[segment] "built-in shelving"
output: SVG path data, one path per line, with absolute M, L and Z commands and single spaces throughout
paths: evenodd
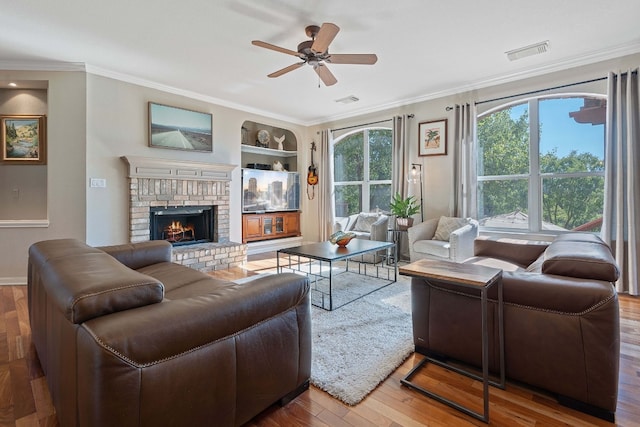
M 266 148 L 242 144 L 241 147 L 241 151 L 244 153 L 249 153 L 267 156 L 274 157 L 297 157 L 297 151 L 280 150 L 276 149 Z
M 297 162 L 298 146 L 295 135 L 289 130 L 250 121 L 245 121 L 242 126 L 241 155 L 242 168 L 270 168 L 277 163 L 290 172 L 298 172 Z M 290 245 L 300 244 L 300 211 L 293 212 L 243 213 L 243 243 L 259 245 L 260 251 L 271 250 L 281 246 L 286 242 Z M 268 141 L 257 142 L 259 131 L 267 131 L 269 136 Z M 260 144 L 269 145 L 264 147 Z M 264 132 L 260 135 L 265 136 Z

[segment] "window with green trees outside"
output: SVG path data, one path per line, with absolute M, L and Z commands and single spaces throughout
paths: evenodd
M 389 211 L 391 197 L 392 163 L 392 130 L 385 128 L 370 128 L 359 130 L 341 137 L 334 142 L 334 159 L 335 217 L 343 217 L 362 212 L 369 212 L 379 210 Z
M 492 110 L 478 117 L 477 196 L 478 218 L 482 227 L 500 229 L 517 229 L 529 232 L 575 230 L 599 232 L 602 220 L 604 191 L 604 158 L 606 103 L 605 97 L 571 96 L 538 98 Z

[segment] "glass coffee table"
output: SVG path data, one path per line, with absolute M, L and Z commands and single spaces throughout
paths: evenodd
M 379 289 L 397 281 L 397 248 L 393 242 L 384 242 L 359 239 L 352 239 L 346 247 L 340 247 L 329 242 L 314 243 L 277 250 L 277 268 L 278 274 L 286 270 L 307 274 L 312 280 L 312 293 L 319 294 L 319 300 L 312 298 L 312 304 L 329 311 L 336 309 L 363 297 Z M 345 278 L 342 289 L 350 288 L 349 277 L 360 280 L 365 277 L 380 279 L 385 283 L 367 288 L 347 299 L 334 304 L 336 278 Z M 371 263 L 364 262 L 357 258 L 367 254 L 375 254 L 379 256 L 381 262 Z M 346 273 L 356 273 L 357 276 L 343 275 Z M 344 266 L 335 264 L 340 261 L 344 261 Z M 391 264 L 387 261 L 391 259 L 395 260 Z

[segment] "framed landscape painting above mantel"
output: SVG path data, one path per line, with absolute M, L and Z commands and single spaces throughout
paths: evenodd
M 42 115 L 5 115 L 0 117 L 1 139 L 2 161 L 5 163 L 18 164 L 29 164 L 42 165 L 46 164 L 46 116 Z
M 419 156 L 424 156 L 447 155 L 447 119 L 442 119 L 440 120 L 423 122 L 419 123 Z
M 212 114 L 200 112 L 149 102 L 149 147 L 192 151 L 213 152 L 212 137 Z

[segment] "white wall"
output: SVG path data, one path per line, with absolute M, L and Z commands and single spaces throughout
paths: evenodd
M 0 227 L 0 284 L 24 283 L 27 269 L 27 255 L 29 246 L 39 240 L 69 237 L 85 240 L 85 147 L 86 127 L 85 104 L 85 72 L 36 72 L 0 71 L 0 80 L 45 80 L 49 81 L 48 96 L 48 157 L 46 170 L 47 178 L 47 209 L 48 227 Z

